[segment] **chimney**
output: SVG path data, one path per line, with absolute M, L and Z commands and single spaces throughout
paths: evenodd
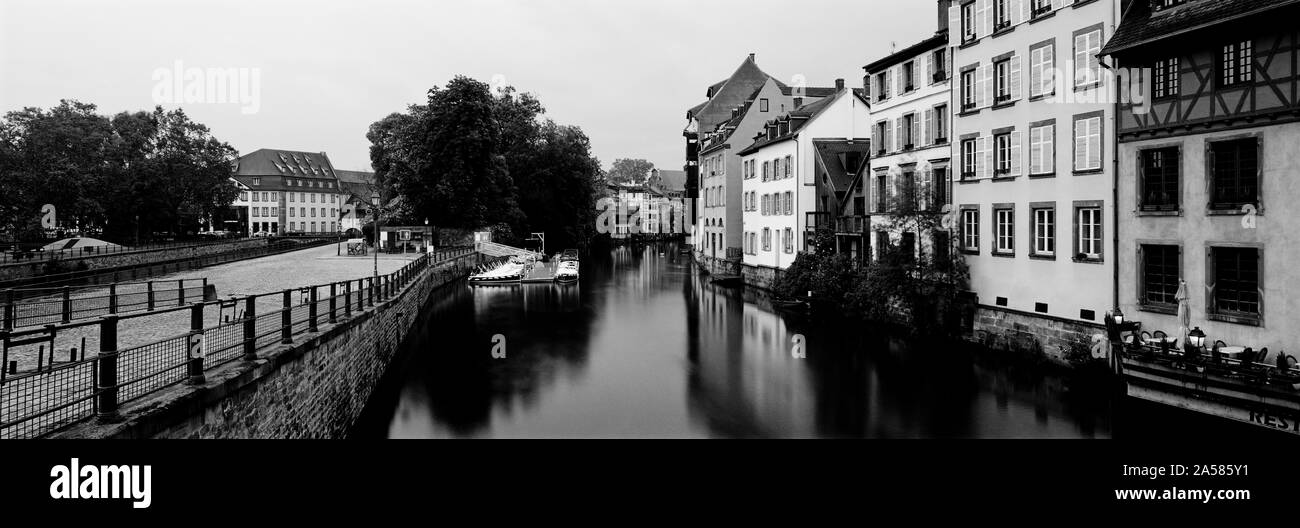
M 754 62 L 755 60 L 755 55 L 754 53 L 750 53 L 748 56 L 749 61 Z
M 837 92 L 839 91 L 843 91 L 845 87 L 845 81 L 843 78 L 840 78 L 836 79 L 835 84 Z
M 733 119 L 739 116 L 740 112 L 740 111 L 739 107 L 737 107 L 732 109 L 732 111 L 731 115 Z
M 936 33 L 947 33 L 949 29 L 949 14 L 952 4 L 952 0 L 938 0 L 938 28 Z
M 797 109 L 803 106 L 803 98 L 801 97 L 795 97 L 793 101 L 793 106 L 796 110 Z

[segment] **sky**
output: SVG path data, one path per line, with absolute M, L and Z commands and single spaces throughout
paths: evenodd
M 370 171 L 368 126 L 386 115 L 424 101 L 427 91 L 460 74 L 536 94 L 557 123 L 580 126 L 591 140 L 594 155 L 607 167 L 617 158 L 644 158 L 665 169 L 681 169 L 686 110 L 705 100 L 706 87 L 729 76 L 750 52 L 764 71 L 785 82 L 801 74 L 811 86 L 833 86 L 837 77 L 860 86 L 863 65 L 933 35 L 938 17 L 935 0 L 637 0 L 365 0 L 222 0 L 218 1 L 80 0 L 0 0 L 0 113 L 31 106 L 48 108 L 67 98 L 98 105 L 101 114 L 178 107 L 242 153 L 267 148 L 327 153 L 337 169 Z M 235 72 L 223 104 L 206 74 Z M 202 82 L 186 79 L 189 70 L 205 75 Z M 202 89 L 214 99 L 197 98 Z

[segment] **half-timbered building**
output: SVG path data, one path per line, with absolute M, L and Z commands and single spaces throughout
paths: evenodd
M 1117 111 L 1118 168 L 1118 298 L 1122 309 L 1147 327 L 1174 335 L 1177 328 L 1178 289 L 1185 282 L 1192 327 L 1200 327 L 1212 342 L 1276 350 L 1295 344 L 1294 322 L 1300 319 L 1300 275 L 1291 264 L 1300 259 L 1297 230 L 1300 225 L 1300 189 L 1291 180 L 1300 174 L 1300 28 L 1300 0 L 1135 0 L 1104 51 L 1121 73 L 1124 89 Z

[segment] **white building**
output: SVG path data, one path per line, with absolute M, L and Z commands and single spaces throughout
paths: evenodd
M 951 120 L 949 75 L 951 71 L 945 5 L 940 1 L 943 18 L 938 32 L 923 41 L 864 66 L 871 103 L 873 159 L 863 186 L 867 196 L 872 228 L 871 254 L 873 259 L 880 259 L 885 251 L 894 248 L 911 252 L 913 256 L 936 255 L 935 251 L 946 252 L 949 245 L 948 232 L 916 233 L 916 227 L 893 216 L 896 212 L 930 212 L 939 215 L 952 196 L 950 130 Z
M 818 188 L 822 183 L 817 176 L 826 172 L 819 165 L 818 143 L 826 141 L 858 142 L 864 151 L 869 139 L 859 136 L 867 133 L 870 114 L 865 92 L 846 88 L 841 78 L 833 95 L 802 106 L 769 122 L 751 145 L 738 152 L 741 162 L 742 191 L 740 201 L 743 215 L 742 270 L 748 278 L 765 270 L 786 269 L 794 262 L 798 252 L 810 250 L 810 237 L 804 235 L 816 220 L 809 221 L 809 214 L 834 212 L 833 205 L 819 203 Z

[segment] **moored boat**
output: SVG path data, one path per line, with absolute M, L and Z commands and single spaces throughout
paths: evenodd
M 570 249 L 564 251 L 559 260 L 555 274 L 555 281 L 558 283 L 568 284 L 577 282 L 579 278 L 579 269 L 578 252 L 574 249 Z
M 526 264 L 516 256 L 495 266 L 471 275 L 467 280 L 470 285 L 514 284 L 521 282 L 526 271 Z

